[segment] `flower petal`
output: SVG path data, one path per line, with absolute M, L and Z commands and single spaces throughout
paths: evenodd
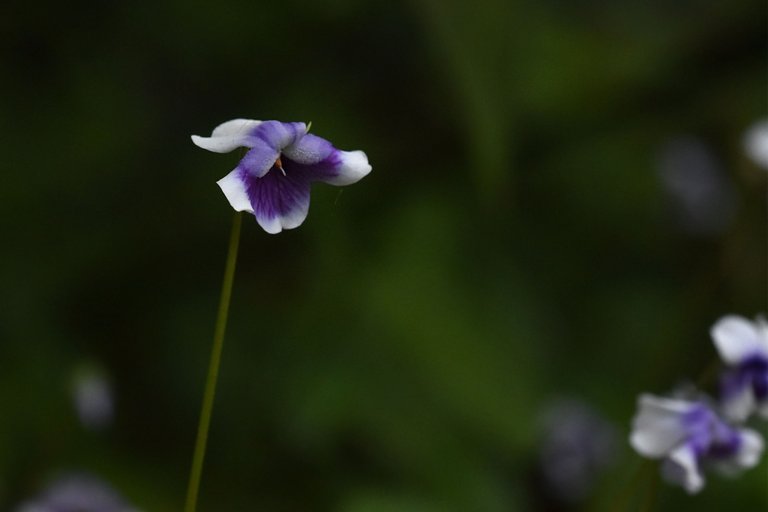
M 222 191 L 235 211 L 245 211 L 253 214 L 253 208 L 246 189 L 246 184 L 242 177 L 242 172 L 239 168 L 234 170 L 217 182 Z
M 213 152 L 222 153 L 227 153 L 239 147 L 250 147 L 251 136 L 252 131 L 263 122 L 262 121 L 245 119 L 234 119 L 221 124 L 213 130 L 211 137 L 203 137 L 195 135 L 191 136 L 193 143 L 202 148 Z
M 367 175 L 373 169 L 368 161 L 367 155 L 362 151 L 341 151 L 337 150 L 334 173 L 320 180 L 324 182 L 336 186 L 343 186 L 355 183 Z
M 736 453 L 734 462 L 742 468 L 750 468 L 755 466 L 759 461 L 764 448 L 764 442 L 762 437 L 756 432 L 750 429 L 740 429 L 741 439 L 740 450 Z
M 722 412 L 729 419 L 736 422 L 741 422 L 747 419 L 754 409 L 756 404 L 754 393 L 749 381 L 739 370 L 725 372 L 720 381 Z
M 277 233 L 284 229 L 293 229 L 302 224 L 308 213 L 310 198 L 310 183 L 299 174 L 294 173 L 284 176 L 280 173 L 274 171 L 261 178 L 248 178 L 248 192 L 257 221 L 266 232 L 273 234 Z
M 642 455 L 652 458 L 658 458 L 666 456 L 674 448 L 686 439 L 687 433 L 682 419 L 685 414 L 695 407 L 694 403 L 677 400 L 659 398 L 652 395 L 645 394 L 640 396 L 638 403 L 639 410 L 633 421 L 633 428 L 630 438 L 630 443 L 635 450 Z
M 239 170 L 247 173 L 256 178 L 260 178 L 267 174 L 273 166 L 280 155 L 280 151 L 272 147 L 260 138 L 255 138 L 251 148 L 242 159 L 238 165 Z
M 683 445 L 673 450 L 662 466 L 662 476 L 670 483 L 681 485 L 690 495 L 698 492 L 704 487 L 704 479 L 699 470 L 696 456 L 692 447 L 688 445 Z
M 710 332 L 721 358 L 730 365 L 736 365 L 746 358 L 757 353 L 768 356 L 768 341 L 764 340 L 764 330 L 758 328 L 758 325 L 740 316 L 730 315 L 720 319 L 712 328 Z
M 312 134 L 306 134 L 294 143 L 288 146 L 283 149 L 283 154 L 291 160 L 304 165 L 311 164 L 316 164 L 327 158 L 336 150 L 329 141 Z
M 293 173 L 286 175 L 274 170 L 261 178 L 257 178 L 239 167 L 217 182 L 233 208 L 237 211 L 244 211 L 254 214 L 259 225 L 268 233 L 275 234 L 285 229 L 292 229 L 298 227 L 305 220 L 308 213 L 310 196 L 310 183 L 302 173 Z
M 763 119 L 753 124 L 744 135 L 743 140 L 744 146 L 747 153 L 752 160 L 763 168 L 768 170 L 768 119 Z
M 263 140 L 267 145 L 276 150 L 279 151 L 293 144 L 300 138 L 306 134 L 306 124 L 294 122 L 290 123 L 285 123 L 277 121 L 265 121 L 253 130 L 253 135 Z

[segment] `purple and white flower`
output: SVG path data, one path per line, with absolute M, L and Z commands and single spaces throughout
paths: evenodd
M 721 379 L 721 397 L 724 414 L 735 421 L 743 421 L 755 410 L 763 417 L 768 419 L 768 323 L 762 318 L 758 318 L 754 323 L 738 315 L 729 315 L 720 319 L 711 329 L 711 335 L 722 359 L 729 367 Z
M 732 427 L 720 419 L 714 411 L 704 402 L 662 398 L 643 393 L 638 400 L 638 412 L 633 421 L 630 443 L 637 452 L 648 458 L 663 459 L 662 474 L 667 481 L 680 485 L 690 494 L 700 491 L 705 483 L 701 467 L 712 467 L 724 474 L 733 475 L 757 464 L 763 449 L 763 438 L 753 430 Z
M 197 146 L 210 151 L 221 153 L 229 152 L 239 147 L 246 147 L 248 151 L 234 170 L 217 182 L 235 211 L 244 211 L 254 214 L 260 226 L 270 234 L 298 227 L 305 220 L 309 208 L 311 183 L 318 181 L 338 186 L 348 185 L 357 182 L 371 171 L 366 154 L 361 151 L 342 151 L 335 148 L 329 141 L 309 133 L 306 123 L 235 119 L 217 126 L 210 137 L 191 136 Z

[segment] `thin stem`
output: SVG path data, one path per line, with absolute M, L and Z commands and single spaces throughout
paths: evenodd
M 219 370 L 233 282 L 234 278 L 241 227 L 241 215 L 238 211 L 234 216 L 219 305 L 208 372 L 202 405 L 186 500 L 185 512 L 196 512 L 197 499 L 205 455 L 215 393 Z
M 656 475 L 650 474 L 649 479 L 648 487 L 641 505 L 640 512 L 648 512 L 652 510 L 653 504 L 656 496 L 656 492 L 658 487 L 658 481 L 659 479 Z
M 610 509 L 613 512 L 618 512 L 630 509 L 630 501 L 643 479 L 647 477 L 653 477 L 652 471 L 653 467 L 652 461 L 644 460 L 633 469 L 630 481 L 615 498 Z

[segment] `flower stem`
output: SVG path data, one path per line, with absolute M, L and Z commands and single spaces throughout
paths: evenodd
M 236 211 L 233 221 L 218 311 L 208 372 L 199 421 L 196 441 L 186 499 L 185 512 L 195 512 L 204 459 L 205 455 L 215 393 L 219 370 L 230 301 L 235 271 L 241 227 L 241 214 Z

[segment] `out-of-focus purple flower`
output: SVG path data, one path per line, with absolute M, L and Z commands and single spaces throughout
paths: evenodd
M 746 153 L 755 163 L 764 169 L 768 170 L 768 119 L 764 119 L 757 122 L 750 127 L 745 134 L 743 142 Z
M 72 390 L 75 408 L 82 425 L 88 429 L 97 430 L 107 427 L 113 419 L 114 407 L 113 395 L 110 383 L 102 371 L 89 367 L 85 367 L 77 370 L 73 379 Z
M 721 233 L 727 228 L 733 218 L 736 202 L 734 187 L 710 150 L 703 142 L 693 137 L 686 136 L 671 140 L 661 150 L 658 162 L 658 170 L 660 181 L 667 196 L 670 208 L 683 230 L 696 235 L 708 235 Z
M 120 495 L 110 486 L 94 477 L 85 475 L 72 474 L 62 477 L 54 482 L 37 498 L 21 505 L 15 512 L 139 512 L 138 510 L 128 505 Z
M 588 496 L 601 472 L 611 465 L 615 460 L 618 436 L 615 428 L 585 403 L 575 400 L 565 400 L 552 404 L 543 414 L 540 421 L 543 432 L 539 454 L 539 470 L 546 486 L 546 492 L 555 493 L 560 501 L 575 502 L 583 500 Z
M 308 128 L 304 123 L 235 119 L 217 126 L 210 137 L 191 136 L 197 146 L 210 151 L 222 153 L 229 152 L 239 147 L 250 148 L 234 170 L 217 182 L 235 211 L 245 211 L 254 214 L 260 226 L 267 232 L 272 234 L 301 225 L 308 213 L 310 199 L 310 184 L 319 181 L 338 186 L 348 185 L 357 182 L 371 171 L 366 154 L 361 151 L 340 151 L 326 140 L 308 133 Z
M 711 329 L 711 334 L 720 356 L 729 367 L 721 379 L 721 397 L 724 414 L 735 421 L 743 421 L 755 410 L 768 420 L 768 323 L 762 318 L 758 318 L 754 323 L 738 315 L 729 315 L 720 319 Z
M 725 474 L 734 475 L 757 464 L 763 449 L 763 438 L 757 433 L 748 429 L 735 428 L 723 422 L 705 402 L 668 399 L 645 394 L 638 398 L 638 412 L 633 421 L 630 443 L 637 452 L 646 457 L 663 460 L 662 473 L 665 479 L 674 484 L 680 485 L 690 494 L 696 493 L 703 488 L 705 481 L 702 472 L 702 466 L 710 466 Z

